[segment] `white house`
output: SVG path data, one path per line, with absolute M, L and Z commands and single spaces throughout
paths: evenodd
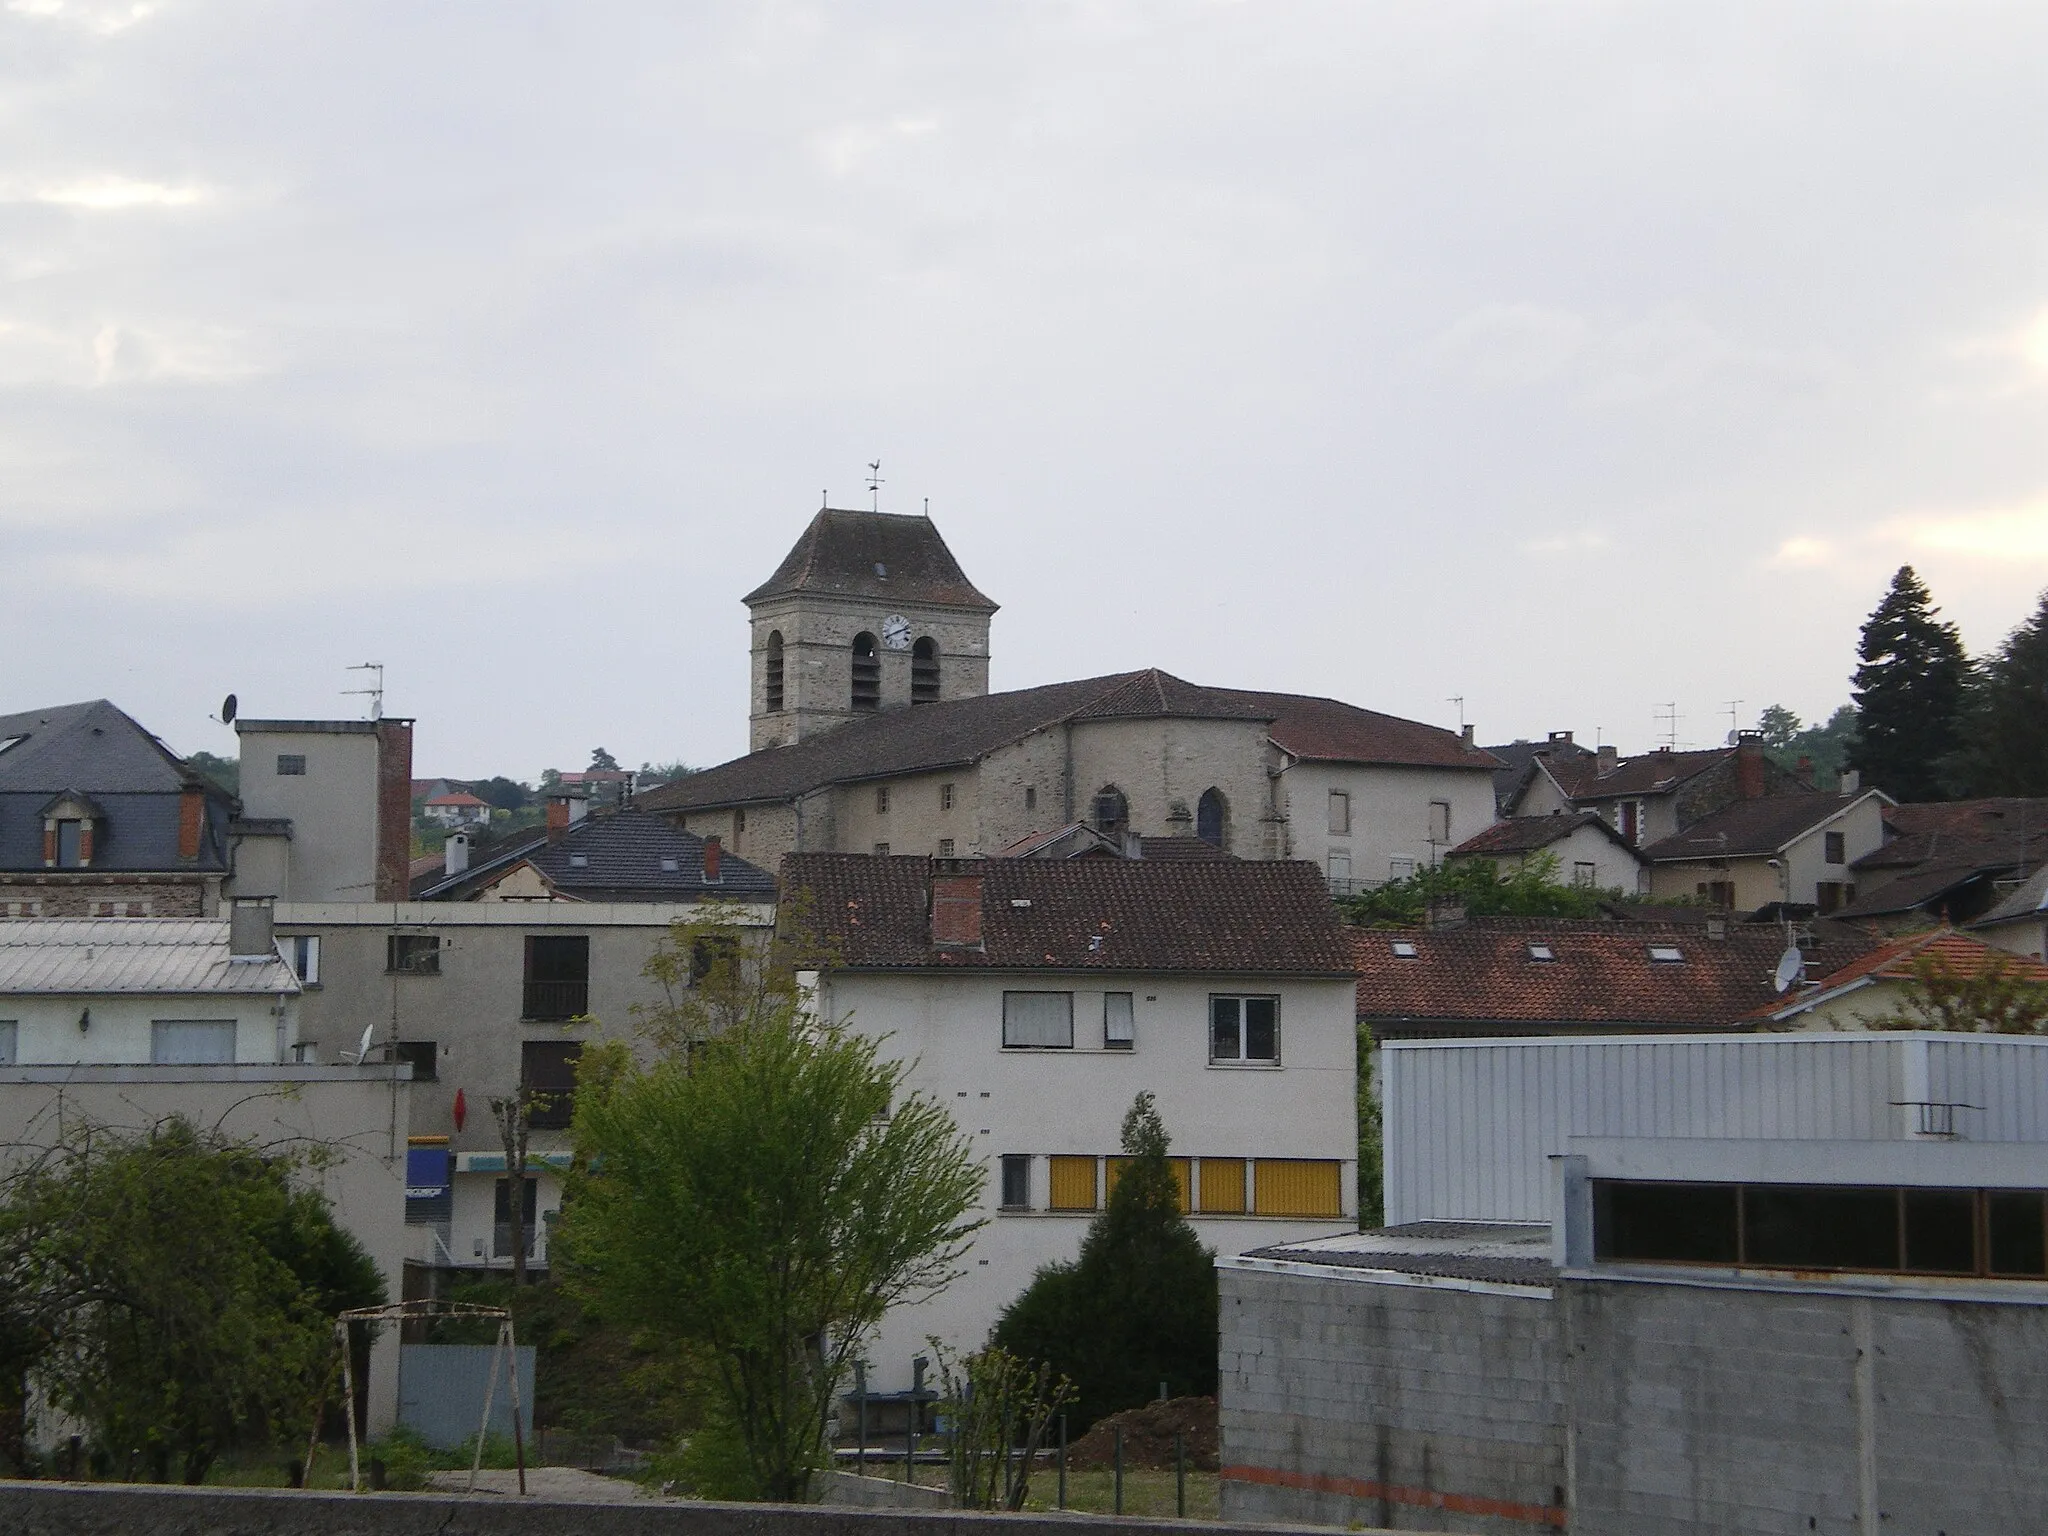
M 1555 879 L 1585 888 L 1621 891 L 1632 896 L 1648 890 L 1649 860 L 1596 811 L 1579 811 L 1510 818 L 1496 823 L 1448 852 L 1446 860 L 1477 858 L 1491 860 L 1504 872 L 1515 872 L 1533 860 L 1548 856 L 1556 861 Z
M 812 853 L 784 860 L 784 892 L 804 892 L 837 960 L 817 981 L 820 1013 L 882 1038 L 886 1055 L 913 1063 L 910 1084 L 947 1105 L 988 1166 L 980 1230 L 959 1279 L 937 1299 L 890 1314 L 869 1349 L 873 1387 L 903 1390 L 929 1335 L 958 1351 L 972 1350 L 1044 1263 L 1072 1258 L 1117 1173 L 1121 1122 L 1139 1091 L 1152 1091 L 1168 1131 L 1189 1217 L 1204 1242 L 1223 1254 L 1356 1226 L 1356 1061 L 1351 960 L 1317 866 L 1293 861 L 959 860 Z
M 491 817 L 491 805 L 468 791 L 452 790 L 426 800 L 421 811 L 425 818 L 445 826 L 466 826 L 488 823 Z

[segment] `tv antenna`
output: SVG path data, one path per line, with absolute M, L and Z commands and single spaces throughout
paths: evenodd
M 1653 717 L 1663 728 L 1667 748 L 1675 751 L 1677 743 L 1677 729 L 1680 718 L 1675 701 L 1653 708 Z
M 1730 729 L 1728 739 L 1730 746 L 1735 743 L 1740 734 L 1739 719 L 1739 710 L 1744 701 L 1738 698 L 1725 701 L 1730 719 Z
M 357 695 L 368 696 L 370 700 L 370 719 L 381 720 L 384 689 L 384 664 L 367 662 L 350 666 L 346 670 L 354 671 L 359 670 L 370 672 L 374 674 L 369 687 L 343 690 L 344 696 Z
M 880 476 L 881 460 L 868 463 L 870 474 L 866 485 L 871 494 L 871 510 L 879 512 L 879 487 L 886 482 Z
M 1465 713 L 1464 709 L 1465 695 L 1447 697 L 1446 702 L 1453 703 L 1457 708 L 1460 731 L 1462 735 L 1465 724 Z

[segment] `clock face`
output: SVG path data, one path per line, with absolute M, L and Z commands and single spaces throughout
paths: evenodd
M 891 615 L 884 620 L 881 631 L 881 638 L 885 647 L 892 650 L 904 650 L 910 647 L 910 627 L 907 619 L 900 615 Z

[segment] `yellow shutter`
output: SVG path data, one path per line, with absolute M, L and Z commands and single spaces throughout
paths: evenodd
M 1167 1160 L 1174 1174 L 1178 1191 L 1179 1207 L 1182 1212 L 1187 1212 L 1190 1208 L 1191 1160 L 1186 1158 L 1171 1158 Z M 1112 1156 L 1105 1159 L 1105 1201 L 1114 1190 L 1124 1166 L 1133 1160 L 1127 1156 Z
M 1254 1164 L 1254 1212 L 1261 1215 L 1305 1217 L 1339 1217 L 1342 1213 L 1341 1190 L 1341 1164 L 1335 1161 L 1258 1159 Z
M 1244 1160 L 1236 1158 L 1202 1158 L 1200 1162 L 1200 1211 L 1211 1214 L 1242 1214 L 1245 1210 L 1245 1191 Z
M 1091 1156 L 1051 1156 L 1050 1161 L 1050 1187 L 1049 1210 L 1085 1211 L 1096 1209 L 1096 1159 Z

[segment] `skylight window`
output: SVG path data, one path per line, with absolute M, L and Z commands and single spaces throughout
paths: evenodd
M 0 753 L 3 753 L 27 739 L 25 735 L 15 735 L 15 736 L 0 738 Z
M 572 853 L 569 857 L 569 863 L 572 868 L 584 868 L 588 866 L 588 856 L 581 853 Z
M 1417 947 L 1413 942 L 1405 941 L 1393 941 L 1391 945 L 1392 955 L 1397 958 L 1408 959 L 1417 958 Z
M 660 862 L 663 873 L 677 873 L 679 869 L 679 860 L 674 857 L 663 857 Z
M 1530 960 L 1545 962 L 1554 961 L 1556 957 L 1553 949 L 1549 944 L 1531 943 L 1527 947 Z
M 1681 963 L 1684 958 L 1682 950 L 1675 946 L 1660 946 L 1654 945 L 1649 947 L 1649 957 L 1653 963 Z

